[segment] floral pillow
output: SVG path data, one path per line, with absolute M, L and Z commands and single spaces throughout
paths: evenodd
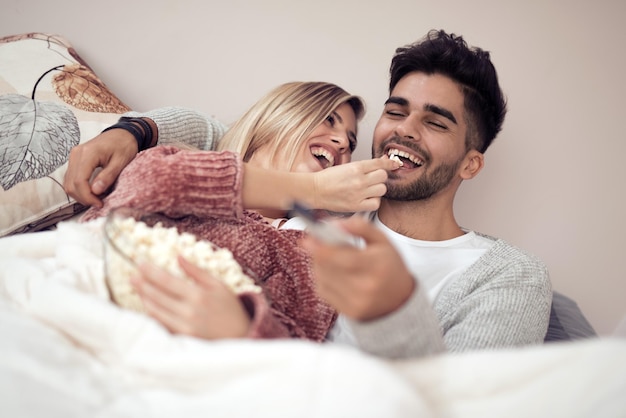
M 58 36 L 39 33 L 30 33 L 0 38 L 0 236 L 43 229 L 72 216 L 84 208 L 65 193 L 62 185 L 70 150 L 75 146 L 89 140 L 119 119 L 120 114 L 130 110 L 104 84 L 74 50 L 68 41 Z

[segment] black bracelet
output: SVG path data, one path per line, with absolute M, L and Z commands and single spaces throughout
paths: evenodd
M 146 121 L 142 118 L 136 118 L 132 119 L 132 121 L 133 122 L 139 123 L 142 127 L 144 131 L 144 140 L 145 138 L 144 144 L 145 148 L 144 149 L 150 148 L 150 147 L 152 143 L 153 135 L 153 131 L 151 125 Z
M 146 143 L 147 138 L 145 133 L 141 127 L 132 122 L 120 120 L 119 122 L 103 130 L 102 133 L 114 129 L 122 129 L 127 131 L 131 133 L 136 141 L 138 146 L 138 151 L 141 151 L 147 148 Z M 149 142 L 147 145 L 150 146 Z
M 150 148 L 151 144 L 152 144 L 153 134 L 152 126 L 147 121 L 142 118 L 121 117 L 120 120 L 121 121 L 131 122 L 139 124 L 142 128 L 144 133 L 143 141 L 143 145 L 141 150 L 145 149 Z

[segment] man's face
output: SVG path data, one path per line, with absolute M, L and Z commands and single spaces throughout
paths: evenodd
M 429 75 L 415 72 L 405 76 L 397 83 L 385 105 L 383 112 L 375 128 L 372 149 L 373 157 L 398 156 L 404 164 L 401 168 L 389 173 L 386 198 L 394 200 L 416 200 L 427 199 L 443 190 L 447 190 L 456 178 L 460 184 L 458 174 L 459 168 L 466 154 L 465 139 L 467 129 L 463 102 L 464 98 L 459 86 L 449 78 L 438 74 Z

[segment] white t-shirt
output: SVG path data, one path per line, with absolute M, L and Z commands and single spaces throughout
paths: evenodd
M 306 230 L 306 224 L 305 220 L 301 218 L 296 216 L 288 219 L 282 218 L 277 219 L 271 224 L 279 229 Z M 279 222 L 283 222 L 282 224 Z
M 429 299 L 433 301 L 445 286 L 456 279 L 472 264 L 476 261 L 492 246 L 494 242 L 471 231 L 459 237 L 443 241 L 424 241 L 413 239 L 397 233 L 390 229 L 381 222 L 375 213 L 373 219 L 374 225 L 381 229 L 400 254 L 405 264 L 415 279 L 426 289 Z M 355 346 L 356 341 L 344 316 L 339 315 L 328 336 L 328 340 L 337 343 Z M 304 220 L 295 217 L 282 224 L 280 229 L 307 229 Z
M 410 238 L 395 232 L 383 224 L 375 213 L 373 217 L 374 224 L 381 229 L 400 254 L 405 264 L 413 276 L 415 280 L 419 280 L 419 284 L 424 287 L 432 303 L 445 286 L 458 278 L 469 266 L 475 262 L 495 243 L 491 240 L 470 231 L 459 237 L 443 241 L 423 241 Z M 356 346 L 356 341 L 344 316 L 340 315 L 329 333 L 328 340 L 337 343 Z
M 443 241 L 424 241 L 413 239 L 397 233 L 387 227 L 379 219 L 375 212 L 372 217 L 374 225 L 381 229 L 401 255 L 405 264 L 417 281 L 426 289 L 430 300 L 434 301 L 437 296 L 446 285 L 458 277 L 472 264 L 476 261 L 492 246 L 494 242 L 471 231 L 459 237 Z M 289 219 L 281 225 L 279 229 L 291 229 L 306 230 L 306 222 L 297 216 Z
M 424 241 L 413 239 L 397 233 L 385 226 L 376 215 L 373 223 L 382 230 L 401 255 L 405 264 L 417 281 L 426 289 L 430 300 L 433 301 L 445 286 L 459 277 L 469 266 L 475 262 L 493 245 L 494 241 L 470 231 L 461 236 L 449 240 L 439 241 Z

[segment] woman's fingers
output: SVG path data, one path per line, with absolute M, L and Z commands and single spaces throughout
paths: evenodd
M 380 203 L 380 199 L 386 192 L 387 172 L 399 168 L 399 163 L 385 158 L 366 160 L 335 166 L 317 173 L 315 190 L 317 190 L 315 207 L 336 211 L 351 212 L 376 210 Z
M 140 265 L 140 275 L 132 278 L 131 282 L 142 299 L 147 313 L 158 321 L 172 333 L 185 334 L 207 339 L 240 337 L 246 335 L 250 323 L 250 319 L 247 314 L 237 295 L 222 282 L 183 258 L 178 257 L 179 264 L 190 279 L 177 277 L 158 267 L 147 264 Z

